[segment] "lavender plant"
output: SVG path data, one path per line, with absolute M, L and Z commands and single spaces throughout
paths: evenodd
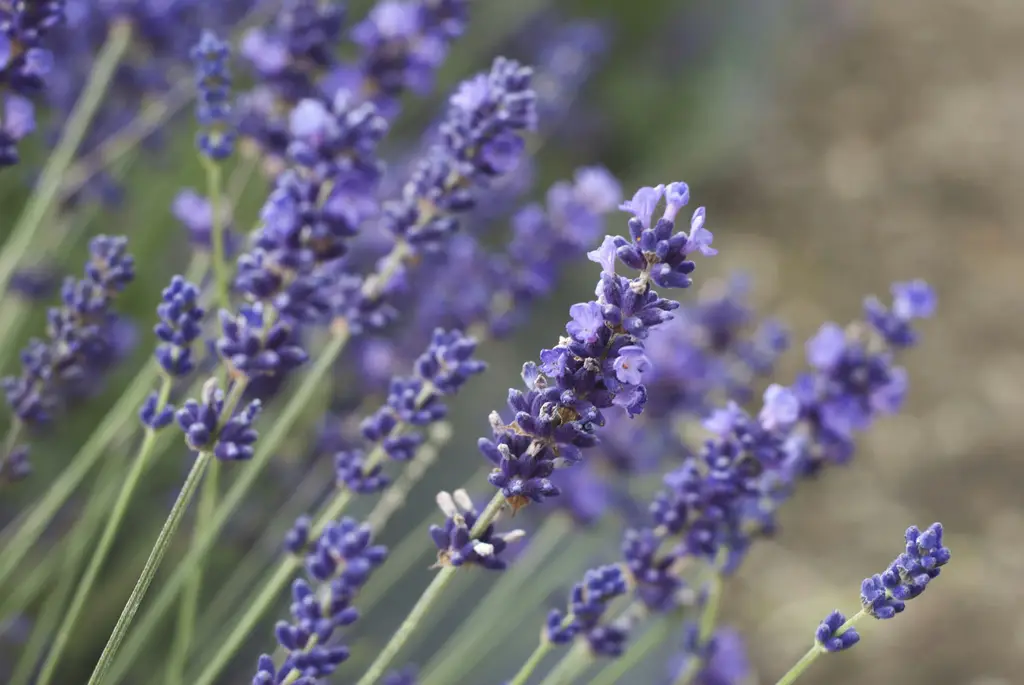
M 723 590 L 758 541 L 778 533 L 779 508 L 831 466 L 851 463 L 858 435 L 903 405 L 909 378 L 895 356 L 918 344 L 916 321 L 934 315 L 936 296 L 923 280 L 894 284 L 891 305 L 867 298 L 862 319 L 846 327 L 826 323 L 805 345 L 808 368 L 787 385 L 771 381 L 790 338 L 780 321 L 758 313 L 740 276 L 693 299 L 674 298 L 694 284 L 695 258 L 717 255 L 704 206 L 684 215 L 692 191 L 683 182 L 641 187 L 624 203 L 617 178 L 602 166 L 582 166 L 536 201 L 530 195 L 540 140 L 574 121 L 573 99 L 607 37 L 593 23 L 556 25 L 539 47 L 539 72 L 507 56 L 459 84 L 446 98 L 441 117 L 420 136 L 402 136 L 405 103 L 434 93 L 440 67 L 470 23 L 469 0 L 381 0 L 358 19 L 343 4 L 306 0 L 215 2 L 0 2 L 0 166 L 26 167 L 18 148 L 35 133 L 37 106 L 56 141 L 0 254 L 0 288 L 21 306 L 48 299 L 61 267 L 53 243 L 79 237 L 59 227 L 121 195 L 112 166 L 157 148 L 157 127 L 194 97 L 192 151 L 205 177 L 148 212 L 170 214 L 183 229 L 159 261 L 144 230 L 91 238 L 84 278 L 67 278 L 45 320 L 45 339 L 31 339 L 4 388 L 11 418 L 0 459 L 0 489 L 19 495 L 41 479 L 50 484 L 0 531 L 0 625 L 31 625 L 9 683 L 112 685 L 137 679 L 209 685 L 244 676 L 256 685 L 311 685 L 324 682 L 399 685 L 480 682 L 476 667 L 505 643 L 511 685 L 591 683 L 618 683 L 652 651 L 675 640 L 682 645 L 669 670 L 672 685 L 740 683 L 751 668 L 738 633 L 718 620 Z M 494 377 L 477 353 L 504 350 L 584 255 L 600 269 L 592 299 L 570 305 L 564 331 L 521 368 L 522 386 L 507 390 L 507 410 L 489 412 L 478 473 L 461 475 L 450 462 L 452 409 L 486 418 L 455 398 L 477 376 Z M 922 592 L 950 559 L 941 525 L 907 529 L 905 550 L 884 572 L 863 581 L 858 614 L 830 613 L 818 627 L 811 649 L 778 683 L 790 685 L 822 655 L 846 651 L 861 639 L 855 625 L 866 616 L 889 620 Z M 54 457 L 46 437 L 130 375 L 103 419 L 66 464 Z M 444 519 L 413 523 L 406 539 L 393 545 L 391 525 L 438 464 L 446 483 L 433 499 Z M 458 623 L 421 669 L 399 660 L 434 621 Z M 118 612 L 102 650 L 74 649 L 86 622 L 105 625 Z M 448 595 L 456 581 L 488 587 L 476 605 Z M 375 645 L 369 640 L 381 610 L 401 620 Z M 524 627 L 540 641 L 519 655 L 510 637 Z M 145 315 L 132 321 L 118 307 L 126 299 L 145 300 Z M 134 292 L 153 272 L 164 286 L 160 298 Z M 603 225 L 615 207 L 627 214 L 624 235 Z M 423 592 L 399 612 L 401 579 Z M 174 631 L 168 649 L 144 651 L 165 629 Z M 155 510 L 161 521 L 150 532 L 132 518 Z M 244 560 L 225 570 L 218 554 L 245 551 Z M 247 212 L 246 194 L 263 195 L 258 212 Z M 143 98 L 163 104 L 157 116 L 139 104 Z M 135 349 L 145 351 L 146 365 L 131 366 Z M 530 623 L 536 606 L 546 607 L 546 620 Z M 288 615 L 265 632 L 263 619 Z M 485 676 L 497 682 L 500 659 Z

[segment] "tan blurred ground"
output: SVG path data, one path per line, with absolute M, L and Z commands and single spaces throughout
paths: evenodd
M 856 612 L 859 579 L 882 568 L 900 550 L 904 526 L 944 521 L 955 560 L 933 587 L 892 622 L 865 625 L 862 644 L 849 654 L 834 657 L 808 675 L 805 682 L 838 685 L 870 683 L 996 685 L 1024 683 L 1024 187 L 1024 3 L 1020 0 L 873 0 L 832 4 L 831 26 L 822 31 L 819 12 L 806 12 L 807 31 L 794 27 L 775 72 L 774 107 L 759 115 L 754 139 L 714 188 L 715 223 L 726 263 L 750 268 L 780 296 L 781 312 L 796 323 L 801 339 L 825 316 L 844 320 L 856 314 L 861 293 L 883 291 L 890 280 L 921 276 L 933 281 L 940 294 L 940 316 L 924 325 L 925 345 L 909 357 L 912 397 L 905 417 L 884 422 L 863 441 L 856 465 L 807 489 L 785 516 L 783 536 L 754 554 L 728 607 L 750 636 L 764 682 L 770 683 L 807 648 L 815 623 L 833 607 Z

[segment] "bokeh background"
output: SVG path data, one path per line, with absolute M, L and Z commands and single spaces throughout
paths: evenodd
M 698 284 L 741 271 L 750 275 L 759 308 L 791 325 L 795 342 L 778 375 L 786 383 L 802 361 L 800 343 L 824 320 L 856 317 L 862 295 L 886 292 L 891 281 L 923 276 L 939 289 L 940 315 L 923 325 L 924 344 L 907 357 L 912 387 L 907 410 L 870 431 L 850 468 L 834 470 L 802 491 L 784 512 L 780 536 L 758 547 L 724 597 L 725 618 L 745 634 L 760 683 L 771 683 L 806 650 L 816 624 L 830 609 L 856 610 L 860 578 L 882 569 L 898 550 L 906 525 L 944 521 L 955 559 L 929 594 L 894 622 L 865 625 L 860 647 L 820 662 L 804 681 L 837 685 L 869 683 L 1012 685 L 1024 670 L 1024 325 L 1024 134 L 1024 39 L 1024 2 L 1004 0 L 479 0 L 471 29 L 442 73 L 440 93 L 503 51 L 527 58 L 537 28 L 581 18 L 600 21 L 610 42 L 567 119 L 538 153 L 537 189 L 583 164 L 601 162 L 621 178 L 627 193 L 639 185 L 685 179 L 707 211 L 720 255 L 699 265 Z M 99 210 L 81 235 L 126 232 L 139 259 L 139 282 L 127 293 L 125 307 L 146 330 L 159 292 L 187 248 L 168 207 L 178 189 L 203 183 L 187 117 L 166 132 L 163 152 L 147 152 L 125 167 L 127 197 L 121 208 Z M 519 337 L 484 347 L 492 368 L 454 403 L 456 436 L 402 518 L 383 534 L 389 543 L 431 515 L 431 492 L 460 483 L 481 464 L 473 443 L 487 430 L 485 406 L 499 408 L 523 361 L 535 357 L 538 340 L 553 342 L 564 322 L 567 305 L 590 296 L 595 270 L 581 262 Z M 98 588 L 99 596 L 69 652 L 63 683 L 83 683 L 188 466 L 181 449 L 164 455 Z M 114 398 L 118 382 L 66 422 L 35 451 L 36 475 L 19 492 L 0 491 L 0 522 L 44 487 Z M 352 658 L 364 665 L 429 579 L 428 557 L 372 613 Z M 218 574 L 228 574 L 261 531 L 258 526 L 286 495 L 271 477 L 212 561 Z M 544 606 L 489 663 L 488 675 L 462 682 L 494 682 L 532 650 Z M 0 175 L 0 225 L 9 228 L 25 195 L 32 164 Z M 407 655 L 423 662 L 457 622 L 452 612 Z M 251 642 L 229 682 L 248 682 L 253 656 L 273 639 L 266 628 Z M 624 683 L 661 683 L 670 645 Z M 438 100 L 414 105 L 398 130 L 408 137 L 433 112 Z M 459 580 L 456 602 L 469 602 L 488 586 L 479 574 Z M 19 625 L 0 638 L 0 665 L 16 656 Z M 78 269 L 84 237 L 57 256 L 66 269 Z M 144 667 L 162 663 L 161 640 L 131 682 L 151 682 Z M 239 215 L 255 217 L 262 189 L 254 186 Z M 37 319 L 25 331 L 39 333 L 43 313 L 20 307 L 15 314 Z M 590 559 L 565 566 L 566 585 Z M 595 544 L 592 560 L 614 553 Z M 366 1 L 351 3 L 355 17 L 366 9 Z M 297 430 L 294 451 L 300 452 L 306 438 Z

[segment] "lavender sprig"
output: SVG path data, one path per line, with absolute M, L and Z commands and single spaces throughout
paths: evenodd
M 535 364 L 526 364 L 523 374 L 530 394 L 511 390 L 509 403 L 517 417 L 506 425 L 495 411 L 491 418 L 495 440 L 480 440 L 480 450 L 497 465 L 489 480 L 500 489 L 469 531 L 468 545 L 488 528 L 506 503 L 517 509 L 530 502 L 559 494 L 547 478 L 556 466 L 579 461 L 582 449 L 596 444 L 595 429 L 603 420 L 600 410 L 620 405 L 633 415 L 642 411 L 646 395 L 641 376 L 647 362 L 641 342 L 651 329 L 667 320 L 678 304 L 660 297 L 651 289 L 652 274 L 673 287 L 686 287 L 695 264 L 686 258 L 691 250 L 713 255 L 711 233 L 704 228 L 704 208 L 694 213 L 690 233 L 674 233 L 674 218 L 689 199 L 686 184 L 675 184 L 641 189 L 621 208 L 634 214 L 629 223 L 631 242 L 610 237 L 591 255 L 604 269 L 598 288 L 598 301 L 574 306 L 570 311 L 573 318 L 566 328 L 571 337 L 562 339 L 558 348 L 542 351 L 541 358 L 545 373 L 552 375 L 552 385 Z M 452 578 L 456 567 L 443 567 L 357 685 L 371 685 L 381 676 Z M 617 258 L 641 272 L 632 280 L 615 275 Z M 652 227 L 651 218 L 663 195 L 667 197 L 664 214 Z
M 882 574 L 877 574 L 864 580 L 861 587 L 861 610 L 849 619 L 837 610 L 824 619 L 815 632 L 815 645 L 778 681 L 776 685 L 792 685 L 821 655 L 845 651 L 858 643 L 861 638 L 854 625 L 868 615 L 883 620 L 891 618 L 904 610 L 906 602 L 916 598 L 922 594 L 930 582 L 940 574 L 942 567 L 950 561 L 951 552 L 943 543 L 943 528 L 941 523 L 934 523 L 922 532 L 916 525 L 907 529 L 905 535 L 905 549 Z

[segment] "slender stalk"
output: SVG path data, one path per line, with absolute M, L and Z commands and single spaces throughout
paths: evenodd
M 143 402 L 159 375 L 159 364 L 153 363 L 145 366 L 121 395 L 86 441 L 47 489 L 42 498 L 22 516 L 12 522 L 0 536 L 0 547 L 5 551 L 0 557 L 0 589 L 16 569 L 56 515 L 115 440 L 128 438 L 137 424 L 136 410 Z M 187 272 L 189 280 L 197 280 L 207 267 L 207 255 L 198 252 L 193 258 Z
M 490 648 L 520 626 L 523 619 L 538 606 L 549 592 L 562 583 L 557 574 L 539 574 L 538 571 L 554 552 L 575 553 L 586 540 L 576 538 L 566 544 L 566 537 L 572 527 L 571 519 L 562 515 L 552 515 L 529 538 L 529 543 L 522 555 L 509 569 L 503 572 L 494 587 L 436 653 L 434 660 L 423 669 L 423 685 L 455 682 L 460 673 L 468 672 L 490 653 Z M 501 615 L 500 625 L 495 625 L 494 618 Z M 421 531 L 416 531 L 421 537 L 426 538 Z
M 449 566 L 440 569 L 398 629 L 373 662 L 367 671 L 359 680 L 356 685 L 371 685 L 379 680 L 402 648 L 419 626 L 422 620 L 442 595 L 444 590 L 454 577 L 457 568 Z M 477 536 L 495 520 L 505 503 L 504 497 L 499 491 L 491 500 L 470 532 L 471 538 Z M 206 682 L 200 685 L 211 685 Z
M 776 685 L 792 685 L 821 655 L 829 653 L 816 643 L 798 662 L 777 681 Z M 862 609 L 856 614 L 850 618 L 837 629 L 836 635 L 840 635 L 854 626 L 856 622 L 868 615 L 866 610 Z
M 207 183 L 207 191 L 211 212 L 211 241 L 213 256 L 212 265 L 215 283 L 215 305 L 224 309 L 230 309 L 230 267 L 227 262 L 225 252 L 224 217 L 221 211 L 222 181 L 222 170 L 220 165 L 204 156 L 203 161 L 206 173 Z
M 554 648 L 554 644 L 544 636 L 523 665 L 508 684 L 511 685 L 526 685 L 530 677 L 543 660 Z
M 540 685 L 565 685 L 574 681 L 579 673 L 588 665 L 592 658 L 584 642 L 577 641 L 569 651 L 556 665 L 542 681 Z
M 103 679 L 149 587 L 205 471 L 213 457 L 212 452 L 200 452 L 197 457 L 167 518 L 153 547 L 141 574 L 114 628 L 87 685 L 98 685 Z M 243 378 L 233 386 L 226 400 L 221 417 L 222 423 L 232 416 L 246 386 L 246 382 Z M 146 435 L 156 435 L 151 432 Z
M 184 679 L 184 673 L 196 626 L 197 608 L 203 580 L 203 564 L 199 563 L 193 568 L 191 576 L 184 589 L 179 607 L 178 623 L 176 637 L 166 675 L 168 685 L 180 685 Z M 212 514 L 216 506 L 220 465 L 215 459 L 202 485 L 195 521 L 194 537 L 203 524 Z
M 122 523 L 135 490 L 154 452 L 156 433 L 153 429 L 147 428 L 142 444 L 121 488 L 100 539 L 65 614 L 36 681 L 36 685 L 48 685 L 62 656 L 64 649 L 97 579 Z M 163 375 L 158 400 L 158 412 L 166 406 L 171 390 L 172 382 L 169 376 Z
M 60 552 L 46 555 L 44 561 L 59 562 L 59 567 L 52 563 L 52 570 L 43 571 L 43 577 L 48 578 L 54 571 L 59 576 L 55 588 L 51 582 L 46 583 L 49 594 L 41 614 L 36 621 L 28 641 L 22 648 L 18 663 L 9 685 L 28 685 L 40 659 L 60 625 L 69 599 L 72 595 L 85 553 L 93 546 L 93 535 L 70 535 L 60 543 Z M 91 531 L 102 522 L 107 511 L 107 503 L 117 496 L 117 490 L 128 459 L 122 458 L 107 460 L 81 516 L 84 527 Z M 15 594 L 19 594 L 24 590 L 19 587 Z
M 698 648 L 696 653 L 692 654 L 685 667 L 677 678 L 673 681 L 673 685 L 690 685 L 704 667 L 704 659 L 703 654 L 714 633 L 716 627 L 724 581 L 720 568 L 726 561 L 728 554 L 724 549 L 720 552 L 712 573 L 705 601 L 701 611 L 697 642 Z
M 655 648 L 664 641 L 668 632 L 668 621 L 663 621 L 649 629 L 627 649 L 626 653 L 616 659 L 609 661 L 590 681 L 588 685 L 615 685 L 623 681 L 624 676 Z
M 102 101 L 119 63 L 131 43 L 132 27 L 128 21 L 116 21 L 111 27 L 106 42 L 98 55 L 82 92 L 63 128 L 60 140 L 45 165 L 33 193 L 0 254 L 0 292 L 6 293 L 11 277 L 24 258 L 36 232 L 42 225 L 46 215 L 59 194 L 62 178 L 72 161 Z

